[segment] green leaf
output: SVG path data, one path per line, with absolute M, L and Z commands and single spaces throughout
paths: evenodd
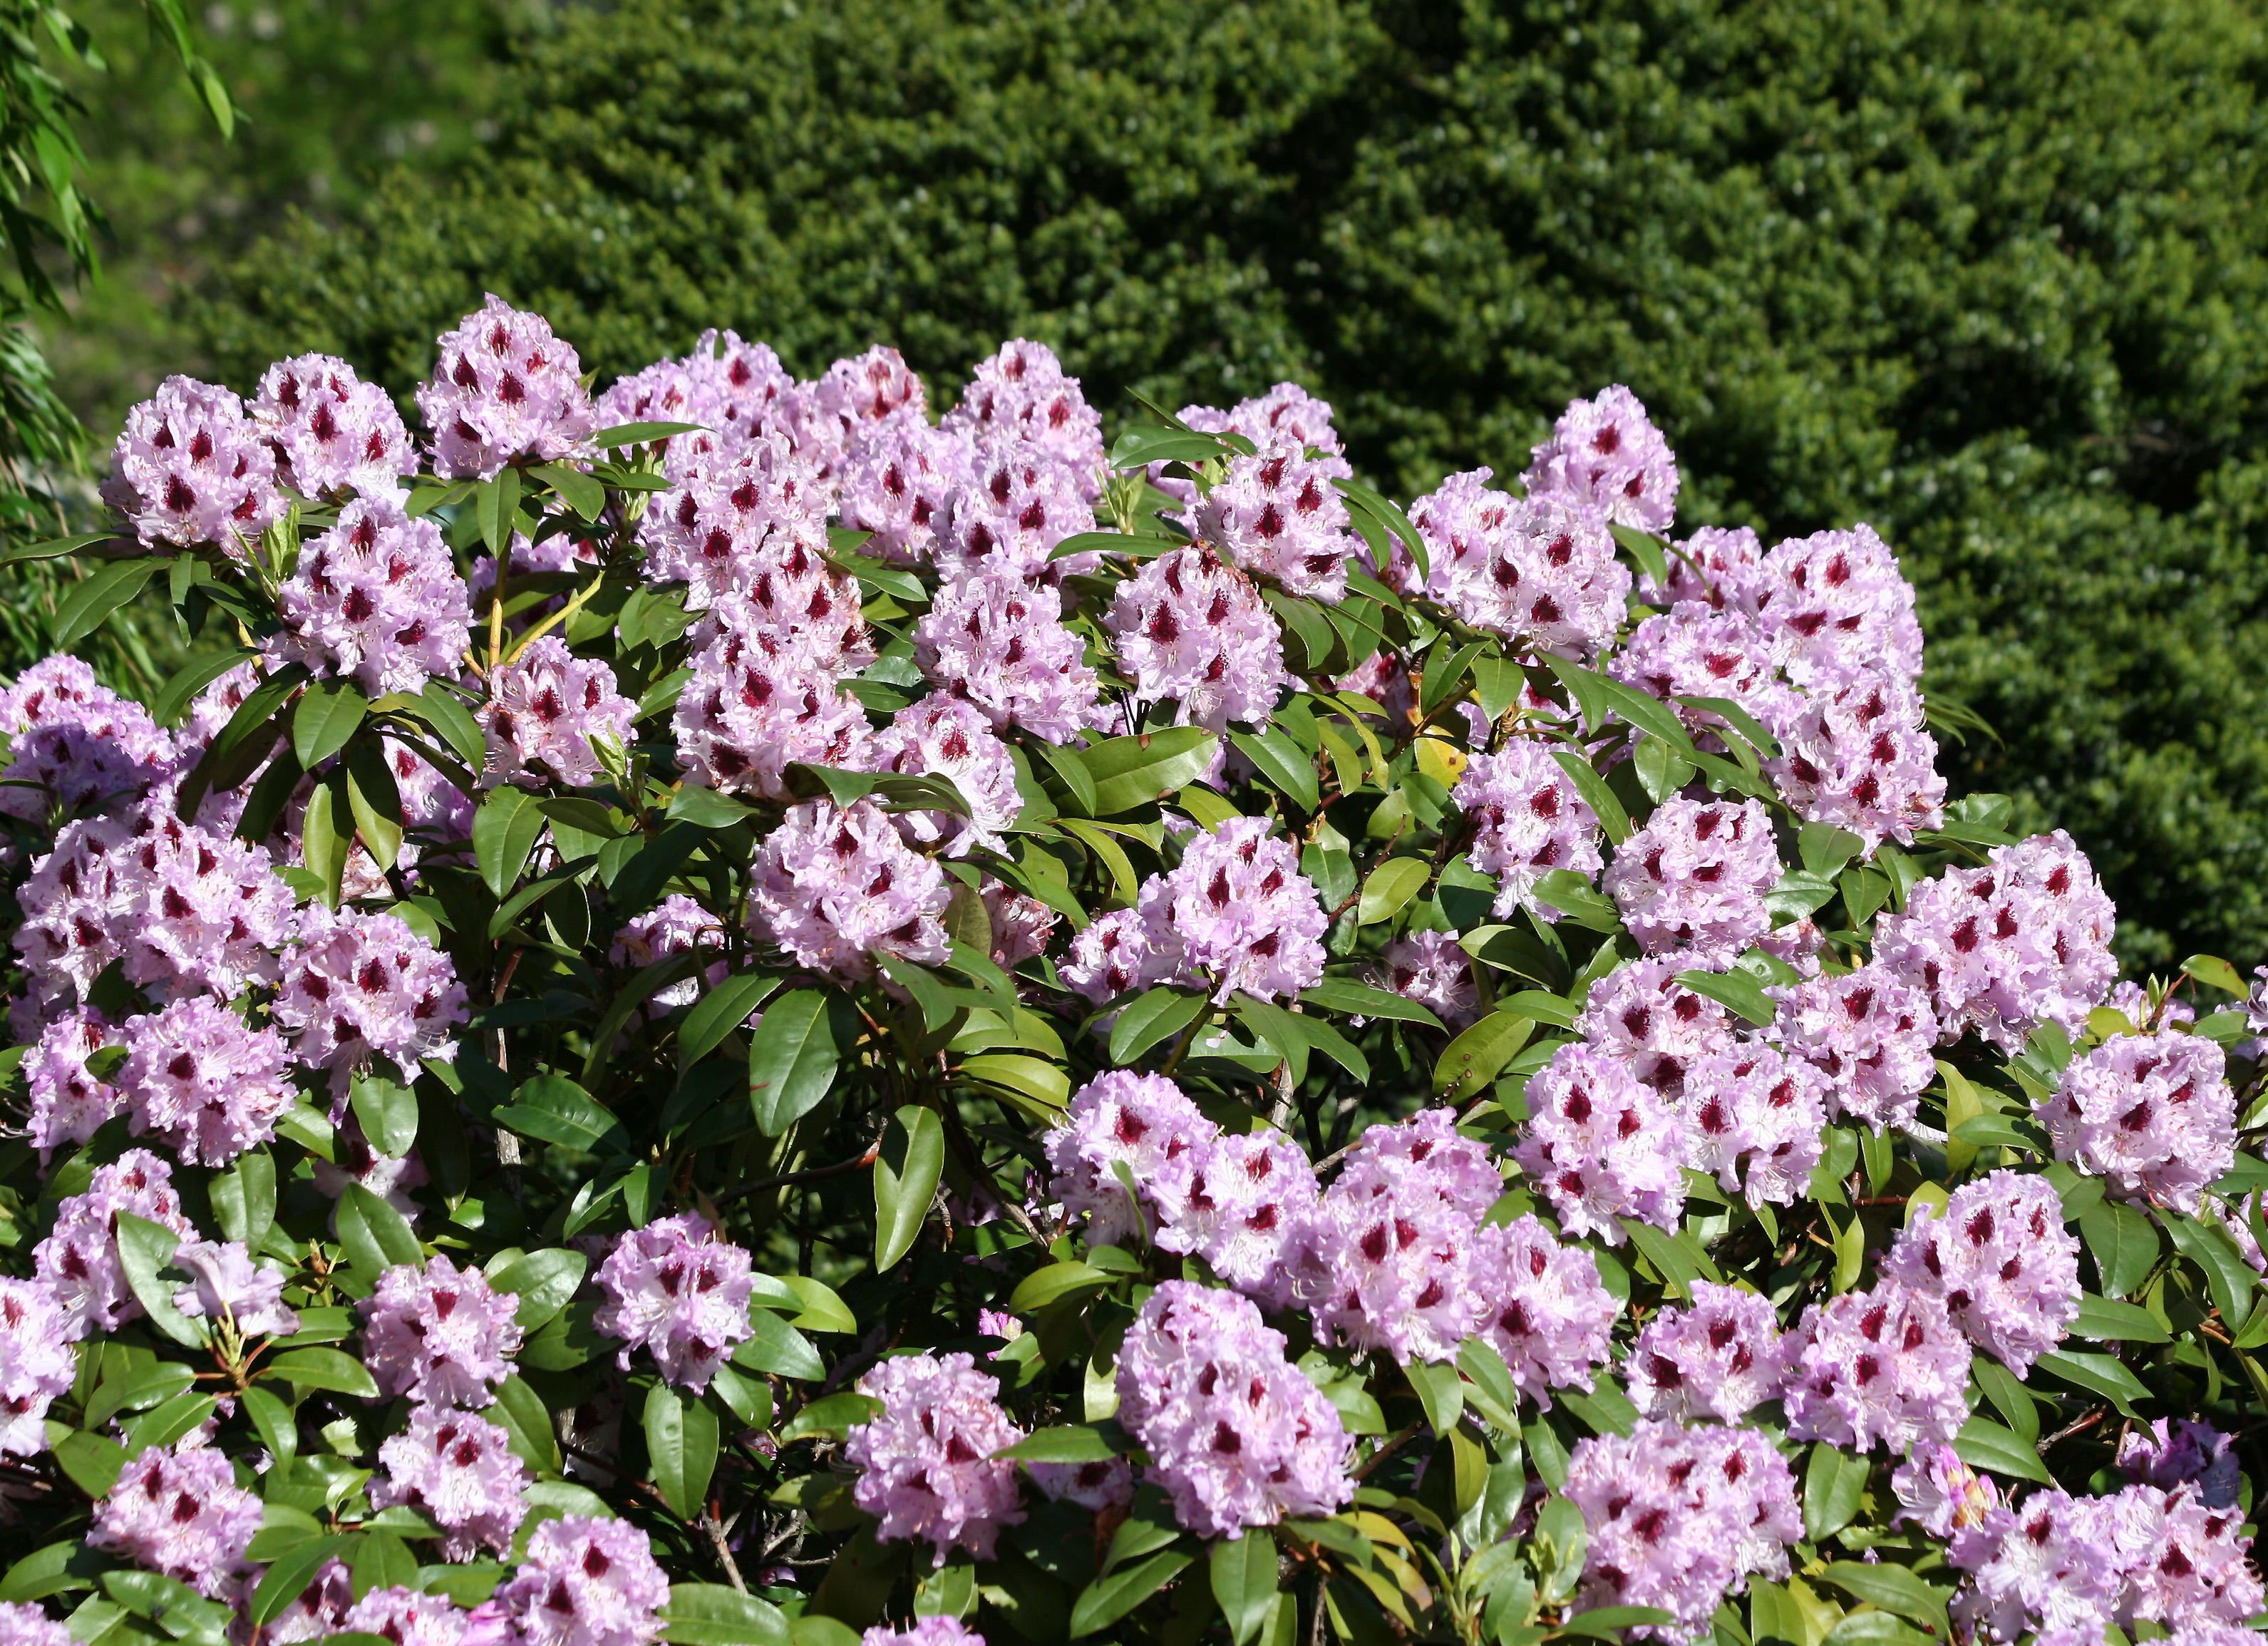
M 1077 751 L 1035 739 L 1021 747 L 1038 755 L 1082 810 L 1092 816 L 1095 811 L 1098 796 L 1096 780 Z
M 1573 782 L 1580 796 L 1596 816 L 1609 842 L 1618 845 L 1632 833 L 1632 825 L 1626 810 L 1595 768 L 1579 755 L 1567 750 L 1554 750 L 1553 758 Z
M 808 1436 L 824 1436 L 841 1440 L 850 1428 L 871 1421 L 882 1407 L 875 1399 L 852 1391 L 841 1391 L 814 1401 L 803 1407 L 779 1433 L 782 1444 Z
M 366 1138 L 385 1155 L 396 1159 L 405 1158 L 416 1140 L 418 1123 L 417 1098 L 413 1089 L 373 1074 L 365 1074 L 354 1076 L 350 1085 L 350 1107 Z
M 1451 1095 L 1459 1100 L 1475 1094 L 1493 1081 L 1533 1035 L 1535 1023 L 1517 1013 L 1494 1010 L 1456 1036 L 1445 1049 L 1434 1067 L 1432 1081 L 1435 1093 Z
M 718 1455 L 719 1427 L 714 1413 L 701 1400 L 688 1405 L 666 1384 L 657 1383 L 648 1394 L 642 1420 L 651 1463 L 651 1479 L 674 1513 L 688 1523 L 699 1519 Z
M 564 463 L 548 463 L 533 467 L 529 472 L 547 482 L 575 513 L 585 521 L 596 520 L 606 506 L 606 490 L 602 483 Z
M 526 1136 L 597 1155 L 627 1151 L 628 1139 L 616 1115 L 598 1103 L 580 1084 L 558 1075 L 541 1075 L 524 1083 L 515 1091 L 513 1101 L 493 1111 L 493 1122 Z
M 1097 742 L 1078 754 L 1094 783 L 1095 797 L 1092 808 L 1097 816 L 1109 816 L 1156 801 L 1200 777 L 1210 764 L 1217 743 L 1215 734 L 1199 727 L 1167 728 L 1140 736 L 1113 737 Z
M 424 721 L 469 770 L 477 771 L 485 761 L 486 740 L 476 719 L 453 694 L 438 683 L 430 683 L 424 690 L 414 698 L 414 712 Z
M 2250 1317 L 2260 1277 L 2250 1268 L 2224 1230 L 2197 1217 L 2169 1214 L 2164 1219 L 2165 1230 L 2181 1253 L 2204 1273 L 2225 1327 L 2233 1335 L 2241 1334 Z
M 1193 1561 L 1192 1554 L 1169 1549 L 1103 1575 L 1081 1591 L 1072 1607 L 1069 1630 L 1070 1638 L 1080 1638 L 1110 1627 L 1162 1588 Z
M 420 1243 L 408 1223 L 387 1199 L 358 1184 L 350 1184 L 338 1202 L 336 1214 L 341 1237 L 358 1267 L 364 1269 L 373 1281 L 387 1267 L 420 1266 L 424 1259 Z
M 601 430 L 588 437 L 591 443 L 601 450 L 656 443 L 680 434 L 705 432 L 703 425 L 671 422 L 654 421 L 625 424 Z
M 322 1567 L 350 1540 L 347 1536 L 320 1537 L 295 1546 L 271 1563 L 253 1593 L 248 1612 L 254 1625 L 263 1625 L 274 1620 L 308 1587 Z
M 1931 1628 L 1942 1636 L 1948 1632 L 1947 1605 L 1949 1591 L 1934 1586 L 1906 1568 L 1886 1561 L 1877 1563 L 1838 1561 L 1817 1575 L 1822 1580 L 1876 1607 Z
M 1312 1044 L 1299 1017 L 1275 1006 L 1241 993 L 1232 997 L 1231 1009 L 1286 1067 L 1286 1073 L 1293 1089 L 1305 1081 Z
M 874 1268 L 877 1273 L 887 1272 L 910 1250 L 926 1218 L 941 1177 L 945 1149 L 943 1125 L 934 1111 L 917 1105 L 906 1105 L 896 1111 L 896 1133 L 904 1139 L 902 1151 L 888 1148 L 875 1161 L 873 1174 L 877 1234 Z M 889 1157 L 897 1152 L 897 1164 Z
M 518 881 L 548 822 L 532 793 L 509 784 L 496 789 L 482 802 L 474 820 L 473 838 L 476 860 L 483 880 L 492 895 L 502 900 Z
M 1672 1614 L 1659 1608 L 1632 1605 L 1616 1605 L 1590 1609 L 1572 1615 L 1558 1626 L 1556 1635 L 1579 1635 L 1594 1639 L 1619 1640 L 1624 1630 L 1675 1620 Z
M 1633 764 L 1645 793 L 1658 805 L 1667 801 L 1692 779 L 1696 768 L 1660 737 L 1640 736 L 1632 751 Z
M 1676 981 L 1692 992 L 1720 1003 L 1753 1025 L 1768 1026 L 1775 1020 L 1776 1009 L 1759 981 L 1749 973 L 1737 969 L 1726 973 L 1690 971 L 1676 974 Z
M 688 1013 L 679 1029 L 679 1062 L 681 1068 L 690 1067 L 740 1028 L 763 1001 L 778 989 L 781 980 L 777 976 L 761 973 L 742 973 L 730 976 L 702 997 Z
M 2132 1341 L 2160 1344 L 2170 1340 L 2167 1329 L 2146 1308 L 2087 1294 L 2081 1296 L 2079 1310 L 2070 1328 L 2074 1337 L 2098 1341 Z
M 1988 1419 L 1971 1415 L 1954 1439 L 1956 1454 L 1973 1467 L 2051 1486 L 2053 1480 L 2035 1450 L 2005 1427 Z
M 1421 890 L 1431 875 L 1431 865 L 1423 858 L 1403 856 L 1388 859 L 1375 866 L 1364 882 L 1357 911 L 1358 924 L 1366 926 L 1390 919 Z
M 347 794 L 344 771 L 333 772 L 311 796 L 302 824 L 302 857 L 306 867 L 321 885 L 324 902 L 335 909 L 342 897 L 345 867 L 351 851 L 355 830 L 351 802 Z
M 790 1622 L 777 1608 L 763 1599 L 718 1584 L 678 1583 L 671 1585 L 669 1598 L 660 1611 L 664 1639 L 678 1646 L 791 1646 Z
M 1851 1455 L 1827 1441 L 1814 1443 L 1807 1462 L 1803 1494 L 1803 1517 L 1806 1539 L 1817 1544 L 1851 1524 L 1856 1517 L 1871 1470 L 1868 1459 Z
M 776 1136 L 822 1102 L 832 1088 L 838 1067 L 849 1054 L 858 1030 L 855 1015 L 838 991 L 803 988 L 783 993 L 764 1013 L 749 1037 L 749 1093 L 756 1126 L 764 1134 Z
M 1446 1364 L 1418 1362 L 1406 1369 L 1408 1380 L 1425 1415 L 1427 1424 L 1436 1436 L 1447 1437 L 1455 1427 L 1463 1406 L 1462 1383 L 1457 1368 Z
M 75 1429 L 52 1446 L 53 1455 L 64 1473 L 91 1498 L 99 1499 L 107 1496 L 130 1458 L 122 1446 L 107 1436 Z
M 105 563 L 83 581 L 77 583 L 57 609 L 53 644 L 55 652 L 66 652 L 99 628 L 111 615 L 136 597 L 151 579 L 168 561 L 151 556 L 140 556 Z
M 1093 1424 L 1059 1426 L 1038 1429 L 1025 1439 L 992 1454 L 996 1458 L 1023 1462 L 1071 1465 L 1108 1461 L 1128 1450 Z
M 241 1397 L 254 1428 L 278 1466 L 287 1468 L 297 1451 L 298 1439 L 296 1420 L 292 1409 L 271 1391 L 255 1385 L 246 1387 Z
M 266 1379 L 352 1395 L 366 1400 L 377 1400 L 379 1390 L 362 1362 L 337 1349 L 320 1347 L 291 1350 L 269 1362 L 259 1376 Z
M 1034 1314 L 1051 1304 L 1079 1293 L 1099 1291 L 1109 1285 L 1112 1276 L 1107 1272 L 1081 1261 L 1058 1261 L 1026 1276 L 1016 1287 L 1008 1300 L 1007 1313 L 1022 1316 Z
M 745 803 L 722 793 L 688 781 L 680 787 L 671 800 L 666 814 L 670 819 L 686 821 L 704 828 L 728 827 L 753 817 L 755 812 Z
M 202 1347 L 205 1339 L 199 1327 L 175 1307 L 172 1299 L 177 1284 L 159 1279 L 158 1271 L 170 1263 L 183 1237 L 167 1228 L 122 1211 L 115 1218 L 114 1228 L 121 1264 L 131 1291 L 148 1313 L 152 1325 L 176 1342 L 193 1348 Z
M 80 550 L 113 541 L 116 534 L 106 531 L 82 534 L 11 546 L 0 553 L 0 565 L 58 558 L 77 553 Z
M 1278 1548 L 1264 1527 L 1248 1531 L 1241 1539 L 1223 1539 L 1215 1544 L 1209 1557 L 1211 1591 L 1227 1622 L 1234 1646 L 1243 1646 L 1256 1638 L 1278 1595 Z
M 229 1170 L 216 1175 L 209 1186 L 210 1199 L 224 1237 L 257 1250 L 273 1222 L 276 1193 L 276 1177 L 274 1159 L 265 1149 L 256 1149 L 241 1155 Z
M 2144 1281 L 2162 1249 L 2158 1229 L 2146 1214 L 2120 1203 L 2104 1200 L 2084 1214 L 2078 1219 L 2080 1234 L 2095 1260 L 2105 1295 L 2121 1299 Z
M 758 1310 L 751 1312 L 752 1335 L 736 1347 L 732 1357 L 733 1363 L 755 1372 L 773 1374 L 799 1381 L 817 1382 L 826 1378 L 825 1363 L 807 1338 L 771 1311 Z
M 1432 1011 L 1421 1004 L 1397 994 L 1344 978 L 1326 978 L 1300 993 L 1303 1003 L 1362 1016 L 1410 1022 L 1440 1030 L 1445 1027 Z
M 2242 1000 L 2250 997 L 2250 988 L 2235 967 L 2220 956 L 2201 954 L 2192 956 L 2183 963 L 2182 970 L 2198 980 L 2223 993 Z
M 1252 762 L 1263 776 L 1304 811 L 1314 811 L 1320 797 L 1319 781 L 1311 756 L 1281 731 L 1271 730 L 1259 733 L 1229 732 L 1230 742 Z
M 531 1386 L 516 1373 L 504 1378 L 497 1389 L 497 1399 L 486 1413 L 506 1429 L 512 1451 L 538 1473 L 556 1473 L 563 1463 L 548 1406 Z
M 2135 1417 L 2131 1401 L 2149 1398 L 2149 1391 L 2116 1356 L 2099 1353 L 2055 1350 L 2042 1354 L 2035 1363 L 2035 1370 L 2045 1370 L 2072 1384 L 2102 1397 L 2124 1416 Z
M 1123 1007 L 1112 1026 L 1108 1049 L 1112 1063 L 1129 1067 L 1152 1046 L 1180 1034 L 1204 1014 L 1209 1003 L 1205 997 L 1161 986 L 1151 988 Z
M 396 780 L 383 746 L 373 739 L 358 742 L 347 755 L 345 794 L 353 827 L 381 870 L 395 866 L 404 833 L 403 809 Z
M 311 682 L 292 712 L 291 744 L 303 769 L 311 771 L 345 747 L 369 713 L 369 700 L 352 682 L 342 679 Z
M 508 565 L 506 556 L 514 530 L 520 494 L 521 476 L 517 469 L 506 467 L 492 479 L 480 483 L 474 496 L 475 512 L 482 538 L 495 561 Z
M 30 1603 L 68 1590 L 91 1588 L 100 1558 L 80 1539 L 70 1539 L 48 1546 L 17 1561 L 0 1579 L 0 1602 Z
M 533 1332 L 556 1316 L 575 1295 L 588 1268 L 589 1258 L 580 1251 L 561 1248 L 548 1248 L 523 1254 L 490 1274 L 488 1280 L 496 1289 L 517 1295 L 516 1321 L 524 1332 Z
M 152 702 L 151 713 L 159 725 L 171 727 L 181 719 L 192 700 L 210 684 L 258 653 L 241 647 L 194 660 L 171 675 Z

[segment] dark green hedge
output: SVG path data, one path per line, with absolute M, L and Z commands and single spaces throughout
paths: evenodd
M 488 155 L 443 184 L 404 172 L 341 234 L 305 227 L 252 255 L 202 302 L 202 332 L 236 381 L 281 351 L 328 347 L 404 385 L 424 367 L 432 335 L 490 288 L 543 310 L 608 373 L 677 350 L 709 323 L 769 338 L 802 370 L 883 338 L 942 380 L 1018 332 L 1053 342 L 1108 410 L 1127 391 L 1219 401 L 1296 375 L 1336 402 L 1360 463 L 1404 488 L 1476 461 L 1515 469 L 1557 405 L 1609 380 L 1636 388 L 1699 476 L 1683 516 L 1792 533 L 1867 518 L 1899 546 L 1922 589 L 1933 691 L 1968 702 L 1999 732 L 1965 748 L 1962 781 L 2021 795 L 2032 823 L 2069 826 L 2119 895 L 2128 959 L 2158 964 L 2194 947 L 2268 949 L 2267 484 L 2261 12 L 2208 0 L 2018 6 L 1950 4 L 1355 4 L 1351 0 L 1021 0 L 1014 6 L 927 0 L 634 0 L 581 12 L 525 50 Z

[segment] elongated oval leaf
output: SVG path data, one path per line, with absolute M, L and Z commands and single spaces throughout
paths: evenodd
M 877 1222 L 875 1272 L 887 1272 L 911 1248 L 926 1217 L 942 1173 L 945 1148 L 943 1126 L 936 1112 L 917 1104 L 900 1108 L 895 1125 L 904 1143 L 895 1165 L 888 1150 L 874 1163 L 873 1179 Z
M 766 1135 L 777 1135 L 825 1099 L 856 1031 L 854 1016 L 838 993 L 807 988 L 791 991 L 770 1005 L 749 1037 L 749 1096 L 756 1125 Z
M 1094 782 L 1095 798 L 1092 808 L 1097 816 L 1106 817 L 1154 801 L 1198 779 L 1210 764 L 1217 741 L 1215 734 L 1200 727 L 1167 728 L 1141 737 L 1114 737 L 1096 742 L 1078 754 Z
M 368 714 L 369 701 L 353 683 L 343 679 L 312 682 L 300 698 L 292 714 L 291 738 L 293 749 L 303 768 L 311 771 L 344 748 Z
M 494 896 L 502 899 L 517 882 L 548 821 L 531 793 L 516 786 L 505 786 L 495 790 L 482 801 L 474 821 L 473 838 L 476 859 L 484 882 Z
M 1070 1638 L 1078 1639 L 1110 1627 L 1161 1589 L 1193 1561 L 1193 1555 L 1178 1550 L 1169 1549 L 1105 1574 L 1083 1590 L 1072 1606 L 1069 1628 Z

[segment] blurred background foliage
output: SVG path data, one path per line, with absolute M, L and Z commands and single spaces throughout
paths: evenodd
M 132 97 L 133 66 L 109 77 L 92 170 L 129 251 L 55 343 L 69 395 L 101 432 L 166 369 L 200 369 L 247 390 L 268 359 L 312 347 L 335 351 L 403 391 L 426 369 L 433 336 L 490 291 L 546 313 L 603 378 L 682 349 L 708 324 L 769 340 L 801 373 L 884 339 L 938 384 L 1011 335 L 1049 341 L 1114 417 L 1129 392 L 1221 403 L 1295 376 L 1333 402 L 1359 465 L 1405 493 L 1476 462 L 1516 473 L 1560 404 L 1610 380 L 1636 388 L 1702 483 L 1681 499 L 1681 524 L 1749 523 L 1771 538 L 1867 519 L 1896 544 L 1921 591 L 1932 692 L 1969 705 L 1996 729 L 1946 753 L 1956 787 L 2014 793 L 2029 825 L 2068 827 L 2118 896 L 2124 957 L 2145 969 L 2199 948 L 2268 953 L 2268 362 L 2264 14 L 2222 0 L 1976 5 L 1964 0 L 1059 0 L 1009 7 L 944 0 L 674 0 L 502 10 L 491 0 L 234 0 L 207 13 L 207 44 L 253 122 L 225 149 L 186 100 Z

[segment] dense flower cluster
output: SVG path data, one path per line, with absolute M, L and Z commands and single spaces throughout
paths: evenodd
M 705 1389 L 734 1344 L 751 1335 L 748 1308 L 754 1285 L 748 1252 L 734 1244 L 716 1237 L 713 1227 L 696 1214 L 663 1219 L 624 1235 L 598 1272 L 596 1281 L 606 1299 L 595 1317 L 599 1329 L 625 1342 L 620 1362 L 627 1369 L 633 1347 L 647 1347 L 667 1381 L 698 1391 Z
M 881 1404 L 874 1420 L 851 1428 L 844 1454 L 860 1472 L 854 1492 L 859 1507 L 879 1519 L 878 1536 L 889 1540 L 921 1539 L 932 1545 L 939 1565 L 956 1546 L 989 1559 L 1001 1531 L 1021 1521 L 1015 1464 L 993 1456 L 1024 1436 L 998 1403 L 998 1381 L 977 1370 L 968 1354 L 917 1354 L 887 1360 L 860 1379 L 859 1391 Z
M 1435 492 L 1411 504 L 1408 515 L 1425 542 L 1431 563 L 1424 590 L 1462 621 L 1526 648 L 1572 655 L 1594 656 L 1609 646 L 1622 623 L 1631 579 L 1599 515 L 1551 498 L 1517 499 L 1486 486 L 1492 471 L 1482 469 L 1448 477 Z
M 2159 1201 L 2194 1214 L 2203 1190 L 2227 1172 L 2235 1155 L 2236 1103 L 2225 1078 L 2225 1053 L 2213 1041 L 2168 1029 L 2156 1034 L 2116 1037 L 2078 1058 L 2068 1067 L 2056 1093 L 2039 1105 L 2039 1117 L 2049 1130 L 2058 1157 L 2104 1179 L 2110 1192 L 2121 1197 Z
M 407 1429 L 383 1443 L 378 1451 L 387 1474 L 371 1488 L 374 1509 L 401 1504 L 428 1515 L 444 1531 L 443 1552 L 449 1560 L 472 1559 L 480 1550 L 504 1553 L 526 1511 L 523 1495 L 529 1479 L 526 1467 L 512 1453 L 509 1436 L 502 1428 L 470 1413 L 421 1404 L 412 1411 Z
M 446 1257 L 436 1255 L 421 1269 L 405 1265 L 387 1268 L 374 1295 L 362 1305 L 364 1342 L 371 1370 L 382 1391 L 428 1406 L 481 1407 L 495 1400 L 493 1385 L 511 1372 L 510 1361 L 522 1340 L 511 1296 L 496 1293 L 480 1271 L 458 1269 Z
M 1285 668 L 1280 631 L 1253 583 L 1206 546 L 1197 546 L 1157 557 L 1122 586 L 1105 620 L 1135 687 L 1136 700 L 1145 704 L 1173 700 L 1178 706 L 1177 722 L 1223 732 L 1232 720 L 1257 725 L 1268 721 L 1282 688 L 1293 678 Z
M 482 309 L 439 338 L 434 375 L 416 391 L 418 408 L 432 434 L 436 472 L 446 478 L 491 478 L 514 460 L 553 461 L 582 454 L 595 426 L 593 406 L 582 381 L 578 354 L 539 316 L 512 309 L 491 293 Z
M 1964 1396 L 1971 1354 L 1941 1296 L 1887 1280 L 1869 1292 L 1846 1292 L 1806 1310 L 1784 1399 L 1791 1434 L 1800 1438 L 1819 1438 L 1863 1452 L 1879 1445 L 1901 1453 L 1922 1443 L 1949 1443 L 1966 1416 Z
M 261 1501 L 237 1484 L 227 1458 L 214 1450 L 182 1446 L 151 1448 L 128 1463 L 109 1491 L 95 1507 L 89 1546 L 115 1553 L 135 1563 L 184 1583 L 210 1598 L 229 1596 L 247 1570 L 247 1551 L 262 1520 Z
M 1542 743 L 1517 741 L 1495 753 L 1474 756 L 1453 792 L 1454 800 L 1473 820 L 1475 832 L 1469 856 L 1473 867 L 1496 878 L 1499 888 L 1493 912 L 1503 918 L 1523 907 L 1543 919 L 1557 919 L 1557 912 L 1536 894 L 1539 881 L 1552 871 L 1567 871 L 1589 879 L 1604 865 L 1597 844 L 1599 822 L 1570 777 Z
M 933 965 L 946 959 L 950 946 L 940 918 L 951 898 L 946 878 L 935 861 L 908 848 L 888 816 L 867 801 L 843 808 L 821 801 L 792 808 L 761 848 L 749 912 L 755 929 L 806 965 L 846 978 L 870 978 L 888 958 Z
M 1680 797 L 1666 801 L 1616 854 L 1602 883 L 1618 905 L 1633 936 L 1652 953 L 1678 947 L 1705 956 L 1737 955 L 1771 929 L 1771 918 L 1764 899 L 1783 873 L 1768 814 L 1758 801 L 1695 801 Z
M 104 500 L 122 513 L 144 546 L 216 544 L 239 560 L 247 556 L 246 539 L 255 539 L 284 518 L 287 503 L 276 483 L 276 457 L 237 395 L 228 390 L 179 375 L 167 378 L 152 398 L 130 410 L 114 451 L 112 470 L 103 487 Z
M 1888 1279 L 1941 1297 L 1969 1338 L 2023 1377 L 2041 1354 L 2057 1346 L 2077 1315 L 2080 1296 L 2078 1238 L 2066 1231 L 2058 1195 L 2045 1178 L 2003 1170 L 1955 1190 L 1941 1215 L 1922 1207 L 1882 1261 L 1881 1273 Z
M 343 359 L 313 352 L 272 365 L 262 376 L 249 410 L 276 457 L 276 474 L 284 483 L 310 499 L 349 492 L 365 498 L 390 499 L 397 493 L 401 477 L 416 474 L 419 457 L 390 395 L 379 385 L 364 382 Z
M 1611 1245 L 1623 1244 L 1623 1218 L 1673 1228 L 1686 1199 L 1682 1169 L 1690 1148 L 1684 1117 L 1635 1076 L 1627 1064 L 1580 1043 L 1561 1048 L 1528 1085 L 1529 1123 L 1513 1156 L 1549 1200 L 1564 1229 L 1576 1236 L 1596 1235 Z
M 277 654 L 308 665 L 318 673 L 350 675 L 371 696 L 420 690 L 431 676 L 453 675 L 468 648 L 471 615 L 469 595 L 436 525 L 429 519 L 409 519 L 393 500 L 382 498 L 346 504 L 331 530 L 305 545 L 294 572 L 278 592 L 279 607 L 292 626 Z
M 596 782 L 602 768 L 593 741 L 602 739 L 619 748 L 630 741 L 636 706 L 617 693 L 613 673 L 605 664 L 575 657 L 556 636 L 544 636 L 531 642 L 516 660 L 501 665 L 490 680 L 490 700 L 480 714 L 487 741 L 489 780 L 531 784 L 549 780 L 575 785 Z

